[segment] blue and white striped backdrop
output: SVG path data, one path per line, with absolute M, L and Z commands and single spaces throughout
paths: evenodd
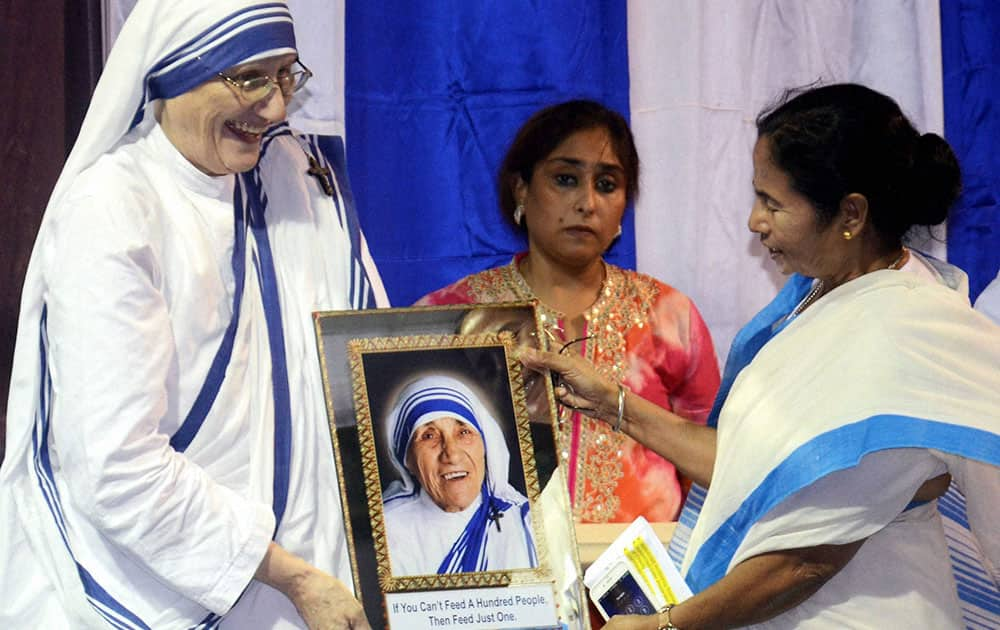
M 290 0 L 302 59 L 317 73 L 292 115 L 293 125 L 313 134 L 346 135 L 348 167 L 360 219 L 392 302 L 401 306 L 466 274 L 504 262 L 525 245 L 519 235 L 499 219 L 493 179 L 503 151 L 518 126 L 533 110 L 568 98 L 583 97 L 601 100 L 631 118 L 643 163 L 640 197 L 608 259 L 650 274 L 688 293 L 700 308 L 723 357 L 737 329 L 772 298 L 781 282 L 745 227 L 750 201 L 750 159 L 756 113 L 788 88 L 817 82 L 860 81 L 895 97 L 921 130 L 943 132 L 963 163 L 965 192 L 947 225 L 947 247 L 932 239 L 922 247 L 965 268 L 974 298 L 997 273 L 1000 262 L 1000 94 L 1000 4 L 994 0 L 891 1 L 843 0 L 580 0 L 428 1 Z M 109 42 L 135 0 L 105 0 Z
M 598 98 L 631 118 L 644 168 L 636 211 L 627 215 L 623 235 L 609 254 L 609 260 L 651 274 L 687 292 L 701 309 L 723 358 L 737 329 L 774 295 L 781 281 L 745 228 L 750 195 L 750 158 L 755 114 L 787 88 L 822 81 L 859 81 L 893 95 L 922 130 L 945 132 L 963 165 L 965 193 L 947 225 L 947 247 L 932 239 L 922 247 L 966 269 L 973 299 L 1000 269 L 1000 153 L 992 149 L 1000 135 L 1000 4 L 992 0 L 894 1 L 836 0 L 581 0 L 429 1 L 287 0 L 295 21 L 301 58 L 317 72 L 291 114 L 294 125 L 313 134 L 347 136 L 348 167 L 361 220 L 393 305 L 403 305 L 465 274 L 506 261 L 525 242 L 498 218 L 493 178 L 504 149 L 519 124 L 536 108 L 572 97 Z M 135 0 L 105 0 L 107 42 L 114 37 Z
M 735 3 L 724 0 L 611 0 L 372 2 L 345 0 L 345 85 L 349 169 L 361 217 L 392 302 L 400 306 L 465 274 L 506 261 L 524 242 L 498 218 L 493 178 L 504 149 L 518 125 L 537 107 L 578 96 L 600 99 L 631 117 L 644 166 L 637 212 L 626 220 L 625 234 L 608 258 L 658 277 L 691 295 L 705 316 L 722 357 L 738 327 L 772 297 L 781 282 L 746 229 L 754 116 L 786 88 L 819 81 L 860 81 L 893 95 L 923 130 L 945 131 L 965 167 L 967 192 L 948 227 L 948 257 L 968 270 L 975 296 L 1000 268 L 1000 155 L 991 149 L 1000 132 L 1000 6 L 991 0 L 948 0 L 939 7 L 929 2 L 870 2 L 851 0 L 757 0 Z M 931 241 L 925 248 L 944 257 L 944 247 Z M 292 2 L 293 14 L 312 1 Z

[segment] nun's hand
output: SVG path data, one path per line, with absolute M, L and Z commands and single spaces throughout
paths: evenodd
M 313 566 L 298 556 L 289 552 L 276 543 L 271 542 L 265 555 L 255 574 L 256 579 L 282 592 L 292 603 L 310 630 L 370 630 L 363 609 L 350 590 L 339 580 Z
M 578 355 L 560 354 L 521 347 L 518 351 L 518 358 L 528 368 L 541 372 L 548 370 L 557 375 L 555 381 L 555 394 L 560 403 L 578 410 L 592 417 L 607 421 L 616 420 L 618 408 L 618 385 L 607 377 L 599 373 L 590 362 Z
M 310 630 L 371 630 L 362 608 L 349 589 L 339 580 L 318 570 L 307 574 L 290 596 L 291 600 Z

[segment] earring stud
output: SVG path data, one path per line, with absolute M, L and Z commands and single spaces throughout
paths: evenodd
M 853 238 L 853 234 L 849 231 L 844 231 L 842 235 L 845 241 L 846 240 L 850 240 Z
M 515 208 L 513 215 L 513 219 L 516 225 L 521 226 L 524 214 L 524 203 L 519 203 Z

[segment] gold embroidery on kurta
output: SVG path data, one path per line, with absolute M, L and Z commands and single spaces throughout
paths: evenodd
M 608 424 L 562 408 L 566 418 L 560 418 L 557 443 L 559 461 L 565 466 L 569 466 L 574 424 L 579 423 L 580 428 L 575 470 L 574 516 L 579 522 L 606 522 L 614 516 L 619 506 L 617 491 L 623 468 L 622 459 L 628 439 L 624 434 L 613 432 Z M 619 382 L 626 378 L 628 369 L 626 362 L 626 337 L 629 329 L 646 325 L 651 315 L 651 309 L 659 293 L 659 287 L 652 279 L 606 263 L 606 276 L 599 297 L 584 314 L 587 335 L 593 336 L 584 344 L 585 355 L 602 373 Z M 538 300 L 516 267 L 517 261 L 469 277 L 469 284 L 474 302 L 493 302 Z M 549 326 L 551 332 L 561 338 L 564 315 L 539 303 L 540 320 Z

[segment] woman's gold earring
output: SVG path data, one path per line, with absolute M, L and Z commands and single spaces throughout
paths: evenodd
M 513 219 L 516 225 L 521 226 L 524 214 L 524 203 L 519 203 L 516 207 L 513 213 Z
M 843 235 L 844 240 L 850 240 L 853 238 L 853 234 L 849 231 L 845 231 L 844 230 Z

